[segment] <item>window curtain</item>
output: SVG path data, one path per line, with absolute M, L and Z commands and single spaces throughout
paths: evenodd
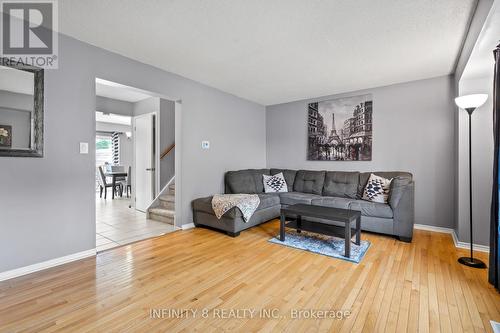
M 493 178 L 492 203 L 491 210 L 490 237 L 489 277 L 488 278 L 490 283 L 498 290 L 500 290 L 500 286 L 499 282 L 500 276 L 499 247 L 499 239 L 500 235 L 499 226 L 499 160 L 500 138 L 500 43 L 494 51 L 495 64 L 494 71 L 493 108 L 493 122 L 494 144 L 494 155 Z
M 112 135 L 112 147 L 113 161 L 113 165 L 119 165 L 120 163 L 120 133 L 116 132 L 113 132 Z

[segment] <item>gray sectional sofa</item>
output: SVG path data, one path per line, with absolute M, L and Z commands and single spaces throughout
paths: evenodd
M 362 213 L 361 226 L 362 230 L 392 235 L 403 241 L 410 242 L 412 238 L 414 221 L 414 184 L 412 174 L 407 172 L 364 172 L 324 171 L 273 169 L 247 169 L 249 170 L 230 171 L 225 174 L 225 193 L 236 193 L 259 194 L 260 204 L 257 210 L 248 222 L 244 222 L 240 210 L 236 208 L 231 209 L 219 221 L 214 214 L 211 204 L 212 197 L 201 198 L 193 201 L 193 218 L 196 226 L 204 226 L 217 229 L 225 232 L 231 236 L 238 236 L 241 231 L 270 220 L 279 217 L 281 207 L 299 203 L 357 210 Z M 387 178 L 393 178 L 388 204 L 377 203 L 361 200 L 362 193 L 371 173 Z M 287 183 L 289 192 L 281 193 L 264 193 L 262 175 L 274 175 L 282 172 Z

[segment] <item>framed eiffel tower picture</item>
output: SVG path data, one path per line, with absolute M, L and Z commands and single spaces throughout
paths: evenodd
M 372 125 L 373 99 L 371 94 L 355 96 L 310 103 L 308 105 L 308 144 L 307 159 L 315 161 L 371 161 L 372 157 Z

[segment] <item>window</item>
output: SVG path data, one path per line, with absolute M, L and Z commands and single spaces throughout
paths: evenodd
M 112 165 L 113 163 L 113 158 L 112 139 L 111 135 L 100 134 L 96 136 L 96 191 L 99 187 L 98 179 L 99 175 L 98 174 L 97 167 L 107 165 L 105 164 Z M 107 171 L 103 169 L 103 171 Z
M 96 135 L 96 166 L 101 166 L 107 163 L 111 165 L 113 162 L 113 158 L 112 139 L 111 135 Z

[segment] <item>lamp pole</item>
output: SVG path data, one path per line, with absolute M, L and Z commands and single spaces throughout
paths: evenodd
M 458 262 L 467 266 L 477 268 L 486 268 L 486 264 L 482 261 L 473 257 L 473 206 L 472 208 L 473 200 L 472 177 L 472 114 L 476 109 L 484 104 L 488 98 L 488 94 L 473 94 L 455 98 L 455 103 L 461 108 L 465 110 L 468 114 L 469 136 L 469 215 L 470 237 L 470 257 L 459 257 Z
M 482 261 L 473 257 L 473 214 L 472 207 L 473 201 L 472 178 L 472 122 L 471 120 L 472 114 L 476 108 L 474 107 L 469 107 L 464 109 L 468 112 L 469 134 L 469 213 L 470 235 L 470 257 L 460 257 L 457 262 L 467 266 L 477 268 L 486 268 L 486 264 Z

